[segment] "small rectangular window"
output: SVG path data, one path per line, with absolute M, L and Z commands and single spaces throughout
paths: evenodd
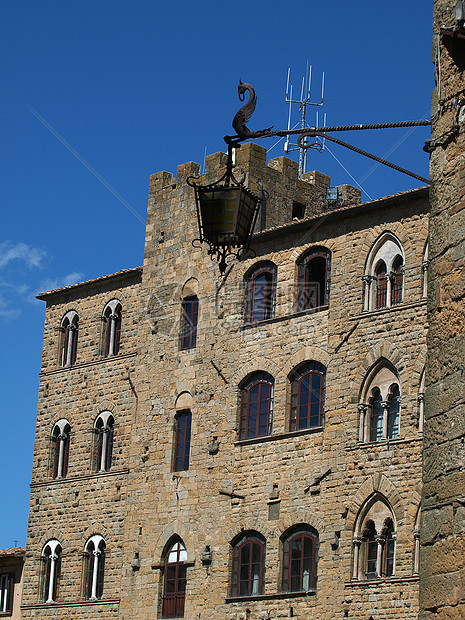
M 12 612 L 13 592 L 13 584 L 14 582 L 12 574 L 0 574 L 0 614 L 8 614 Z
M 190 441 L 191 435 L 191 421 L 192 415 L 190 410 L 179 412 L 176 418 L 175 448 L 174 461 L 174 471 L 183 471 L 189 469 Z
M 182 305 L 181 345 L 181 349 L 184 350 L 194 348 L 196 347 L 198 312 L 198 297 L 194 297 L 183 300 Z

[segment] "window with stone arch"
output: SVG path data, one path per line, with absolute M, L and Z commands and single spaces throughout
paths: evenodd
M 183 541 L 178 535 L 172 537 L 166 546 L 164 556 L 163 594 L 162 599 L 162 618 L 180 618 L 184 617 L 185 600 L 187 577 L 187 551 Z
M 79 318 L 77 314 L 73 309 L 72 311 L 67 312 L 61 323 L 60 330 L 61 334 L 60 347 L 60 362 L 62 367 L 69 367 L 75 364 L 77 356 L 78 333 L 79 327 Z
M 274 263 L 267 261 L 255 265 L 249 270 L 245 276 L 245 323 L 261 321 L 274 317 L 275 308 L 276 284 L 277 267 Z
M 271 434 L 272 429 L 273 407 L 274 378 L 267 372 L 262 371 L 253 373 L 253 374 L 240 384 L 241 397 L 240 410 L 239 439 L 247 439 L 266 436 Z
M 231 597 L 246 597 L 260 595 L 264 593 L 265 566 L 265 554 L 266 540 L 259 532 L 253 531 L 247 531 L 242 533 L 232 541 L 232 547 Z
M 373 246 L 368 256 L 363 278 L 365 286 L 364 310 L 368 311 L 395 306 L 403 302 L 404 292 L 404 279 L 405 261 L 403 248 L 399 240 L 391 233 L 383 233 Z
M 94 452 L 95 456 L 95 472 L 103 472 L 111 470 L 112 461 L 114 438 L 114 428 L 115 422 L 112 413 L 108 411 L 104 411 L 99 414 L 94 423 L 95 443 L 95 448 Z
M 67 477 L 69 458 L 71 427 L 67 419 L 61 419 L 54 424 L 51 435 L 51 475 L 53 479 L 59 479 Z
M 318 533 L 314 528 L 307 524 L 299 524 L 292 527 L 281 536 L 282 548 L 282 573 L 281 592 L 307 592 L 316 590 L 317 576 L 317 562 L 319 543 Z
M 357 580 L 363 580 L 389 578 L 395 576 L 396 536 L 396 521 L 394 513 L 387 500 L 380 493 L 375 493 L 365 504 L 360 511 L 356 521 L 353 542 L 353 572 L 352 579 Z
M 307 361 L 300 365 L 289 374 L 290 387 L 291 391 L 290 398 L 290 407 L 289 430 L 292 431 L 318 427 L 323 426 L 324 422 L 324 409 L 326 374 L 326 367 L 321 363 L 314 361 Z
M 401 400 L 399 379 L 395 368 L 386 360 L 381 360 L 368 374 L 365 380 L 358 407 L 360 416 L 359 433 L 359 442 L 373 442 L 398 438 L 400 434 L 400 406 Z
M 95 534 L 87 542 L 84 549 L 85 565 L 85 590 L 84 595 L 87 600 L 97 600 L 102 598 L 103 594 L 106 550 L 106 544 L 104 539 L 101 535 Z
M 298 274 L 297 311 L 301 311 L 325 306 L 329 305 L 330 285 L 331 259 L 331 253 L 326 247 L 314 247 L 303 255 L 297 262 Z
M 117 355 L 119 351 L 121 334 L 122 305 L 116 298 L 107 303 L 104 309 L 102 317 L 103 327 L 103 336 L 102 340 L 103 344 L 102 351 L 104 357 L 109 357 Z
M 47 542 L 44 546 L 41 554 L 43 563 L 42 588 L 42 600 L 46 603 L 52 603 L 57 601 L 59 597 L 59 593 L 61 573 L 61 561 L 62 547 L 60 541 L 53 539 Z

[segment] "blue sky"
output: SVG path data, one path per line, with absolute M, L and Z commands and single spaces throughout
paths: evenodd
M 321 76 L 325 71 L 325 110 L 328 124 L 372 123 L 428 118 L 433 78 L 431 55 L 432 0 L 392 0 L 388 5 L 359 0 L 350 3 L 238 0 L 234 3 L 139 0 L 59 1 L 8 0 L 2 4 L 0 31 L 0 62 L 2 66 L 1 126 L 0 335 L 0 374 L 3 386 L 0 403 L 0 469 L 3 473 L 0 548 L 25 544 L 45 303 L 34 299 L 38 292 L 142 264 L 148 175 L 164 169 L 175 174 L 177 165 L 189 161 L 203 162 L 204 154 L 224 150 L 223 135 L 232 133 L 231 121 L 238 108 L 237 89 L 239 78 L 254 85 L 258 97 L 257 110 L 247 126 L 253 130 L 265 127 L 286 128 L 288 110 L 284 98 L 287 69 L 291 67 L 291 80 L 297 92 L 308 60 L 313 67 L 312 99 L 319 100 Z M 421 186 L 419 182 L 331 144 L 323 153 L 310 152 L 308 167 L 330 175 L 334 184 L 361 184 L 366 200 Z M 429 128 L 346 134 L 336 136 L 427 177 L 429 157 L 421 150 Z M 268 139 L 260 143 L 270 149 L 270 158 L 283 155 L 283 142 Z

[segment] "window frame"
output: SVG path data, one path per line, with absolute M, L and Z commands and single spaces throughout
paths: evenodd
M 67 419 L 60 419 L 53 425 L 51 436 L 51 475 L 52 479 L 57 480 L 66 478 L 68 472 L 71 432 L 71 425 Z
M 317 583 L 317 557 L 319 545 L 318 531 L 306 524 L 300 524 L 293 527 L 282 535 L 282 558 L 281 581 L 281 592 L 285 593 L 306 592 L 315 592 Z M 296 575 L 293 571 L 294 558 L 292 556 L 292 544 L 298 539 L 300 539 L 300 552 L 298 560 L 299 566 L 298 574 L 299 588 L 293 587 L 293 579 Z M 310 567 L 309 587 L 304 589 L 305 571 L 305 560 L 310 558 Z M 305 544 L 301 544 L 306 540 L 311 540 L 312 551 L 311 556 L 305 556 Z
M 42 599 L 44 603 L 53 603 L 57 602 L 59 595 L 61 574 L 62 562 L 62 545 L 57 539 L 51 539 L 44 546 L 41 554 L 43 562 L 42 581 Z
M 253 531 L 248 531 L 241 534 L 232 545 L 231 586 L 231 597 L 236 598 L 245 598 L 259 596 L 264 593 L 265 579 L 265 567 L 266 539 L 259 532 Z M 256 574 L 253 572 L 254 560 L 254 545 L 258 548 L 259 554 L 258 570 Z M 241 583 L 246 583 L 246 594 L 241 589 Z M 258 575 L 258 588 L 255 590 L 255 575 Z M 244 558 L 247 561 L 242 561 L 247 548 L 248 557 Z M 242 577 L 245 571 L 247 574 L 245 581 Z M 247 568 L 243 571 L 243 567 Z
M 97 417 L 94 424 L 95 442 L 95 450 L 94 467 L 96 472 L 107 472 L 111 470 L 113 456 L 114 436 L 115 421 L 111 412 L 106 411 L 100 413 Z
M 175 418 L 174 448 L 173 455 L 173 471 L 189 471 L 191 433 L 192 419 L 192 412 L 188 409 L 177 411 Z
M 248 271 L 245 277 L 245 304 L 244 319 L 245 323 L 254 323 L 274 318 L 275 312 L 276 289 L 277 279 L 277 266 L 270 262 L 258 264 Z M 263 291 L 262 308 L 256 308 L 257 296 L 257 280 L 265 275 L 265 281 L 263 287 Z M 258 314 L 256 317 L 256 310 Z
M 303 255 L 297 264 L 298 271 L 297 308 L 297 312 L 313 309 L 324 308 L 329 305 L 331 281 L 331 261 L 332 255 L 330 250 L 322 246 L 313 248 Z M 326 262 L 323 270 L 324 274 L 324 280 L 310 280 L 311 275 L 310 270 L 312 261 L 319 261 L 321 258 Z M 311 305 L 311 294 L 315 289 L 315 284 L 317 292 L 315 305 Z
M 187 579 L 187 550 L 181 538 L 175 535 L 168 544 L 164 559 L 163 587 L 162 602 L 162 618 L 180 618 L 184 617 Z M 173 552 L 177 555 L 174 562 L 169 560 Z M 170 582 L 174 585 L 172 592 L 168 592 Z M 172 579 L 169 575 L 173 575 Z
M 320 427 L 324 426 L 324 412 L 326 381 L 326 366 L 316 361 L 312 360 L 303 363 L 293 370 L 289 377 L 290 385 L 289 420 L 289 431 L 294 431 Z M 313 385 L 313 377 L 319 377 L 318 420 L 316 424 L 312 424 L 312 406 L 314 402 L 312 398 L 314 394 Z M 311 386 L 309 380 L 309 388 L 307 392 L 302 390 L 306 377 L 311 377 Z M 302 416 L 301 412 L 305 411 L 305 402 L 301 403 L 303 398 L 304 402 L 307 397 L 307 408 L 306 416 Z M 305 426 L 300 423 L 304 418 L 306 421 Z
M 272 434 L 273 410 L 274 386 L 274 378 L 270 374 L 263 371 L 260 371 L 255 373 L 242 383 L 240 389 L 239 440 L 251 439 L 269 436 Z M 253 417 L 251 414 L 252 404 L 256 406 L 255 422 L 254 426 L 248 424 Z M 258 385 L 258 391 L 256 403 L 250 399 L 252 392 Z M 262 397 L 262 386 L 266 386 L 268 394 L 264 400 Z M 267 403 L 266 407 L 266 411 L 261 411 L 261 403 Z M 265 431 L 259 432 L 266 425 Z M 263 422 L 263 418 L 266 418 L 264 426 Z
M 60 363 L 63 368 L 68 368 L 75 365 L 77 357 L 77 351 L 79 327 L 79 315 L 73 310 L 66 313 L 60 325 L 61 336 L 60 345 Z
M 120 345 L 122 317 L 122 304 L 116 299 L 107 303 L 102 314 L 103 326 L 103 339 L 102 354 L 104 358 L 112 357 L 118 354 Z
M 180 343 L 180 350 L 187 350 L 196 348 L 197 342 L 197 332 L 199 308 L 199 299 L 195 294 L 194 296 L 190 296 L 182 300 L 182 313 L 181 320 Z
M 104 538 L 99 535 L 93 535 L 86 543 L 84 551 L 84 556 L 86 560 L 85 564 L 84 597 L 87 600 L 99 600 L 103 599 L 104 580 L 106 553 L 106 543 Z
M 6 616 L 11 615 L 13 611 L 14 589 L 14 577 L 13 573 L 9 572 L 2 573 L 0 575 L 0 616 Z

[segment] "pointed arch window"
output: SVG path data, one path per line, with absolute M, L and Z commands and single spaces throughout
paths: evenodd
M 245 382 L 241 389 L 241 401 L 240 422 L 239 439 L 246 439 L 265 436 L 271 434 L 272 426 L 273 402 L 274 379 L 271 375 L 265 372 L 258 372 Z
M 103 340 L 103 353 L 104 357 L 110 357 L 118 354 L 119 350 L 121 333 L 122 307 L 118 300 L 112 300 L 105 306 L 103 314 L 104 337 Z
M 291 431 L 317 427 L 322 426 L 324 419 L 324 406 L 326 369 L 324 365 L 314 361 L 310 361 L 302 365 L 291 374 L 291 396 L 290 419 L 289 427 Z
M 315 248 L 305 255 L 298 263 L 298 286 L 297 311 L 301 311 L 324 306 L 329 305 L 330 282 L 331 252 L 327 249 L 322 247 L 320 248 Z
M 318 544 L 318 534 L 314 528 L 304 524 L 293 527 L 293 528 L 283 536 L 282 592 L 303 592 L 314 591 L 316 588 L 316 563 Z
M 111 467 L 114 441 L 114 420 L 113 416 L 108 410 L 100 414 L 97 418 L 94 425 L 96 442 L 95 457 L 95 471 L 100 472 L 109 471 Z
M 364 311 L 380 309 L 397 305 L 403 303 L 404 273 L 404 253 L 400 241 L 391 233 L 383 233 L 373 246 L 368 256 L 365 271 L 363 278 L 365 286 L 365 294 Z
M 374 442 L 389 439 L 397 439 L 400 435 L 400 408 L 401 400 L 399 379 L 394 368 L 385 360 L 376 365 L 367 378 L 363 389 L 359 406 L 360 420 L 359 440 L 365 442 Z
M 170 545 L 165 555 L 164 578 L 162 613 L 162 618 L 180 618 L 184 617 L 185 598 L 186 591 L 187 551 L 183 542 L 180 538 L 176 538 Z
M 67 474 L 68 470 L 70 443 L 71 426 L 66 419 L 62 419 L 55 424 L 52 430 L 51 440 L 52 444 L 52 478 L 56 479 L 65 478 Z
M 273 263 L 269 262 L 254 267 L 245 277 L 246 295 L 245 322 L 256 322 L 272 318 L 274 315 L 276 287 L 276 267 Z
M 183 300 L 182 305 L 181 332 L 180 345 L 182 350 L 196 348 L 198 315 L 199 307 L 199 300 L 195 295 L 193 297 L 189 297 Z
M 379 494 L 375 494 L 366 503 L 365 507 L 361 510 L 355 526 L 354 539 L 354 564 L 353 579 L 377 579 L 395 576 L 396 535 L 394 514 L 384 497 Z
M 106 548 L 106 544 L 102 536 L 98 535 L 93 535 L 87 542 L 85 546 L 86 568 L 85 591 L 85 597 L 89 600 L 94 600 L 101 599 L 103 594 L 105 562 Z
M 53 539 L 47 542 L 42 551 L 43 565 L 43 584 L 42 597 L 44 602 L 49 603 L 56 602 L 59 597 L 59 590 L 61 574 L 61 559 L 62 547 L 58 540 Z
M 75 311 L 70 311 L 65 316 L 61 324 L 61 344 L 60 359 L 62 367 L 68 367 L 75 364 L 77 355 L 78 332 L 79 326 L 79 317 Z
M 264 590 L 265 550 L 265 538 L 257 532 L 253 531 L 249 531 L 240 536 L 233 545 L 232 579 L 231 580 L 231 597 L 242 597 L 253 596 L 263 594 Z

